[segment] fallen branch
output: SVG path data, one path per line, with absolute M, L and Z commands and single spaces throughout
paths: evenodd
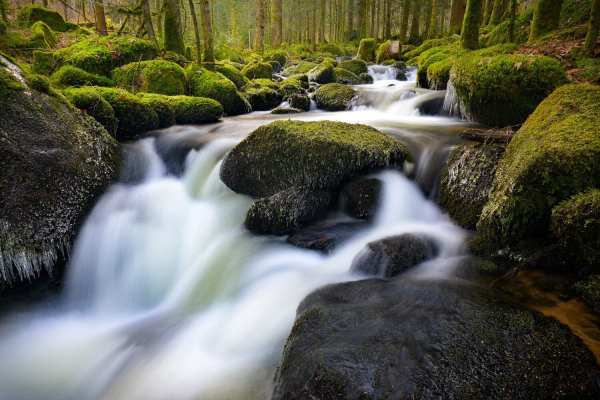
M 515 135 L 515 132 L 511 130 L 506 130 L 494 128 L 486 131 L 479 129 L 468 129 L 461 133 L 459 136 L 469 140 L 471 140 L 484 143 L 484 144 L 501 143 L 505 144 L 510 142 Z

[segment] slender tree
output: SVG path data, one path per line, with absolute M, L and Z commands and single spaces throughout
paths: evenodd
M 600 24 L 600 0 L 594 0 L 591 11 L 589 26 L 584 47 L 584 51 L 587 55 L 594 56 L 594 50 L 596 46 L 599 32 Z
M 215 63 L 213 40 L 211 10 L 209 0 L 200 0 L 200 11 L 202 23 L 203 33 L 203 57 L 202 61 L 208 63 Z
M 466 8 L 466 0 L 453 0 L 452 5 L 449 25 L 451 33 L 460 33 L 461 31 L 463 21 Z
M 507 39 L 508 43 L 514 43 L 515 41 L 515 26 L 517 10 L 518 4 L 517 5 L 517 0 L 510 0 L 509 18 L 508 33 L 508 37 Z
M 272 0 L 272 38 L 271 42 L 272 46 L 276 46 L 281 45 L 282 41 L 282 0 Z
M 477 50 L 479 43 L 479 34 L 480 24 L 482 19 L 483 5 L 484 0 L 467 0 L 467 6 L 463 23 L 463 27 L 461 35 L 460 44 L 462 49 L 473 50 Z
M 108 34 L 107 29 L 103 0 L 96 0 L 94 3 L 94 8 L 96 24 L 96 28 L 98 32 L 101 36 L 105 36 Z
M 494 3 L 495 0 L 486 0 L 485 2 L 483 18 L 482 25 L 486 27 L 489 23 Z
M 530 35 L 528 42 L 531 43 L 544 34 L 557 28 L 559 23 L 559 20 L 562 8 L 563 0 L 538 0 L 537 4 L 535 8 L 531 24 Z
M 368 28 L 367 25 L 368 0 L 359 0 L 359 38 L 362 39 L 367 37 Z
M 499 24 L 502 20 L 503 13 L 504 9 L 504 0 L 494 0 L 488 25 L 494 26 Z
M 399 39 L 401 43 L 405 43 L 408 31 L 408 25 L 410 12 L 411 0 L 404 0 L 404 1 L 401 14 L 401 24 L 400 28 Z
M 433 0 L 432 3 L 432 11 L 431 16 L 429 34 L 428 32 L 429 39 L 433 39 L 437 38 L 438 34 L 438 27 L 437 29 L 438 22 L 439 0 Z
M 152 39 L 156 39 L 154 30 L 152 22 L 149 0 L 142 0 L 142 19 L 143 17 L 145 27 L 149 38 Z
M 420 0 L 414 0 L 413 7 L 413 16 L 411 26 L 409 42 L 414 44 L 418 39 L 420 35 L 420 29 L 419 25 L 421 9 L 421 4 Z
M 317 48 L 316 44 L 317 32 L 317 18 L 316 5 L 312 4 L 312 27 L 311 36 L 312 52 L 316 52 Z
M 172 51 L 179 54 L 185 54 L 185 50 L 181 26 L 181 16 L 179 4 L 180 4 L 178 0 L 165 0 L 163 7 L 164 17 L 163 36 L 164 46 L 165 50 Z
M 201 63 L 202 57 L 202 50 L 201 45 L 199 24 L 198 23 L 194 5 L 193 0 L 188 0 L 193 24 L 194 26 L 194 31 L 196 47 L 196 60 Z
M 262 56 L 264 52 L 265 21 L 265 0 L 254 0 L 255 26 L 256 26 L 255 41 L 254 49 Z
M 0 14 L 4 22 L 8 22 L 7 15 L 8 4 L 7 0 L 0 0 Z
M 319 42 L 323 44 L 326 42 L 325 37 L 325 21 L 326 15 L 325 0 L 321 0 L 320 3 L 319 34 Z

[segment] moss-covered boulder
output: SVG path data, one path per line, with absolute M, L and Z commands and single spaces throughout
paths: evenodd
M 177 124 L 198 124 L 214 122 L 218 121 L 224 114 L 223 108 L 220 103 L 212 99 L 186 96 L 170 96 L 170 101 L 174 108 Z
M 111 105 L 115 112 L 115 116 L 118 120 L 117 138 L 122 139 L 134 137 L 143 132 L 155 129 L 159 127 L 159 119 L 157 113 L 149 106 L 139 98 L 123 90 L 99 87 L 92 88 L 105 100 Z
M 409 233 L 390 237 L 370 243 L 352 260 L 351 270 L 364 274 L 388 279 L 396 276 L 424 262 L 432 259 L 438 256 L 439 252 L 438 245 L 428 236 Z
M 460 56 L 453 66 L 450 79 L 456 91 L 457 100 L 462 114 L 469 120 L 488 125 L 501 127 L 522 124 L 543 100 L 558 87 L 566 82 L 565 71 L 556 59 L 542 56 L 508 55 L 499 55 L 491 57 L 471 55 L 467 54 Z
M 279 90 L 281 94 L 283 99 L 286 100 L 292 95 L 297 94 L 299 95 L 306 94 L 306 92 L 303 88 L 301 82 L 295 79 L 289 78 L 281 83 Z
M 332 73 L 334 68 L 333 64 L 328 61 L 324 61 L 319 65 L 309 71 L 307 75 L 308 75 L 309 81 L 314 82 L 321 84 L 326 84 L 332 82 Z
M 337 83 L 329 83 L 331 84 L 324 85 L 318 88 L 315 92 L 313 98 L 315 100 L 317 107 L 329 111 L 340 111 L 347 110 L 350 106 L 357 93 L 354 89 L 348 87 L 348 86 Z
M 367 38 L 361 40 L 356 58 L 363 61 L 367 62 L 375 62 L 375 51 L 376 43 L 375 39 L 371 38 Z
M 426 88 L 430 88 L 430 82 L 428 79 L 428 70 L 431 65 L 440 62 L 453 62 L 457 59 L 456 49 L 449 47 L 436 47 L 426 51 L 419 56 L 418 61 L 419 68 L 417 72 L 417 83 L 418 87 Z
M 38 21 L 33 24 L 30 29 L 31 34 L 27 41 L 26 47 L 35 48 L 50 49 L 58 43 L 58 38 L 49 26 L 42 22 Z
M 600 187 L 600 101 L 600 86 L 582 85 L 563 85 L 540 104 L 506 148 L 506 152 L 499 164 L 489 201 L 484 208 L 477 226 L 479 233 L 500 244 L 511 242 L 530 236 L 548 235 L 552 209 L 563 201 L 592 187 Z
M 304 112 L 305 111 L 296 108 L 288 107 L 277 107 L 271 111 L 271 114 L 277 115 L 290 114 L 295 114 Z
M 194 96 L 210 98 L 219 102 L 227 115 L 235 115 L 244 114 L 252 111 L 251 105 L 242 94 L 238 92 L 235 84 L 220 73 L 211 71 L 195 63 L 191 63 L 186 69 L 186 74 L 190 87 L 190 94 Z
M 340 68 L 334 68 L 332 71 L 332 76 L 331 81 L 337 83 L 349 85 L 355 85 L 362 84 L 363 80 L 355 74 L 347 70 Z
M 51 10 L 42 6 L 34 4 L 29 4 L 22 8 L 17 15 L 17 21 L 21 27 L 26 28 L 31 27 L 36 22 L 41 21 L 53 30 L 57 32 L 66 32 L 69 27 L 61 15 L 58 11 Z
M 265 61 L 270 62 L 268 61 L 273 61 L 278 62 L 281 67 L 284 68 L 289 58 L 289 57 L 288 53 L 282 50 L 277 50 L 265 57 Z
M 290 107 L 298 109 L 305 111 L 309 111 L 310 109 L 311 101 L 308 95 L 296 94 L 292 94 L 294 95 L 289 96 L 287 100 L 289 102 L 290 106 Z
M 405 147 L 374 129 L 363 125 L 327 121 L 315 122 L 289 121 L 277 121 L 256 129 L 226 156 L 222 165 L 220 175 L 223 182 L 234 191 L 258 198 L 269 197 L 278 192 L 294 187 L 302 187 L 314 189 L 332 189 L 353 175 L 390 167 L 400 167 L 409 152 Z
M 329 207 L 332 196 L 329 192 L 317 189 L 299 188 L 294 187 L 277 193 L 272 196 L 256 201 L 248 212 L 245 223 L 247 229 L 254 233 L 263 234 L 285 234 L 295 231 L 299 223 L 314 221 L 325 216 Z
M 120 153 L 118 144 L 100 124 L 71 105 L 63 96 L 53 92 L 41 93 L 34 88 L 25 86 L 24 73 L 4 57 L 0 58 L 0 281 L 35 279 L 44 270 L 53 273 L 59 259 L 64 260 L 72 246 L 79 226 L 98 198 L 118 176 Z
M 339 399 L 424 399 L 439 398 L 472 400 L 510 397 L 529 399 L 593 399 L 597 397 L 599 369 L 593 354 L 570 329 L 551 319 L 476 285 L 427 280 L 415 280 L 400 276 L 392 281 L 372 279 L 325 286 L 306 297 L 298 307 L 296 319 L 283 351 L 282 359 L 276 373 L 273 400 L 298 398 Z
M 56 69 L 65 64 L 70 64 L 91 73 L 108 76 L 113 69 L 130 63 L 154 59 L 157 54 L 158 50 L 157 46 L 154 42 L 131 36 L 118 36 L 114 34 L 102 37 L 96 37 L 82 40 L 71 46 L 58 50 L 52 55 L 53 59 L 52 64 Z M 39 62 L 48 62 L 49 55 L 42 56 L 41 54 L 36 58 L 34 53 L 34 69 L 43 67 L 36 64 Z
M 367 73 L 363 73 L 359 75 L 359 77 L 361 84 L 373 84 L 374 82 L 374 80 L 372 76 Z
M 565 259 L 571 268 L 582 274 L 596 273 L 600 272 L 600 190 L 592 189 L 579 194 L 560 204 L 552 210 L 551 221 L 551 230 L 553 235 L 558 241 Z
M 246 78 L 251 79 L 271 79 L 273 72 L 273 67 L 268 63 L 255 62 L 247 65 L 243 68 L 241 72 Z
M 435 90 L 446 90 L 450 78 L 450 74 L 452 67 L 454 63 L 454 59 L 447 59 L 445 60 L 436 62 L 429 65 L 427 69 L 427 74 L 426 78 L 428 83 L 429 88 Z
M 247 78 L 245 78 L 243 74 L 238 69 L 231 65 L 215 65 L 215 71 L 220 73 L 224 75 L 228 79 L 232 81 L 235 85 L 237 89 L 242 88 L 247 82 Z
M 364 73 L 368 73 L 368 66 L 366 62 L 360 59 L 349 60 L 343 61 L 339 64 L 338 68 L 344 69 L 353 73 L 357 75 Z
M 184 70 L 177 64 L 168 61 L 160 60 L 149 60 L 151 61 L 134 62 L 113 70 L 112 74 L 112 78 L 120 88 L 123 88 L 134 94 L 141 92 L 161 94 L 171 96 L 181 95 L 185 94 L 188 85 L 186 76 Z
M 103 76 L 90 73 L 78 68 L 69 65 L 65 65 L 51 75 L 50 79 L 53 85 L 59 88 L 91 86 L 113 87 L 117 84 L 112 80 Z
M 399 61 L 401 57 L 402 51 L 402 44 L 398 41 L 387 41 L 379 46 L 376 52 L 376 58 L 375 60 L 376 64 L 382 64 L 386 61 L 392 60 Z
M 115 137 L 117 132 L 118 122 L 113 107 L 92 87 L 87 87 L 83 88 L 71 88 L 63 92 L 69 102 L 86 114 L 96 119 L 101 124 L 104 126 L 108 133 Z
M 381 182 L 379 179 L 371 178 L 349 183 L 342 191 L 343 208 L 346 213 L 353 217 L 361 219 L 370 219 L 374 217 L 379 205 L 381 188 Z
M 457 146 L 450 154 L 441 181 L 438 202 L 443 209 L 447 211 L 451 218 L 460 226 L 467 229 L 475 229 L 483 208 L 488 201 L 498 164 L 503 154 L 502 149 L 495 145 L 483 145 L 472 143 L 468 143 Z
M 282 102 L 282 98 L 280 94 L 275 90 L 268 88 L 263 87 L 259 88 L 250 88 L 246 89 L 243 93 L 244 97 L 248 100 L 252 107 L 252 111 L 263 111 L 270 110 L 278 106 Z
M 283 71 L 281 75 L 285 77 L 290 77 L 294 75 L 301 74 L 305 74 L 318 65 L 318 64 L 310 62 L 300 62 L 287 68 Z
M 271 89 L 277 91 L 280 89 L 280 84 L 270 79 L 255 79 L 251 81 L 247 81 L 247 83 L 242 90 L 247 89 L 253 89 L 266 88 Z
M 420 46 L 414 49 L 409 51 L 405 50 L 402 56 L 402 61 L 407 61 L 419 56 L 426 51 L 435 47 L 446 46 L 457 41 L 451 37 L 441 39 L 432 39 L 424 41 Z
M 176 119 L 175 106 L 173 105 L 170 97 L 165 95 L 148 93 L 144 94 L 138 94 L 138 96 L 142 102 L 146 104 L 158 115 L 159 123 L 159 128 L 166 128 L 176 124 Z
M 309 84 L 309 79 L 307 74 L 297 74 L 289 77 L 288 80 L 293 79 L 291 80 L 298 81 L 300 85 L 303 89 L 308 89 L 310 85 Z

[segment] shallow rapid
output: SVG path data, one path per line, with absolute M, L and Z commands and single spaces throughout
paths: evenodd
M 407 82 L 392 81 L 382 72 L 373 85 L 357 86 L 361 100 L 352 111 L 333 113 L 315 111 L 292 117 L 303 120 L 334 120 L 371 125 L 402 142 L 412 152 L 403 174 L 389 171 L 376 175 L 384 184 L 382 204 L 374 223 L 328 255 L 291 246 L 281 237 L 263 237 L 250 234 L 243 228 L 244 217 L 254 199 L 232 192 L 218 179 L 222 157 L 254 129 L 273 120 L 291 118 L 258 113 L 227 119 L 220 123 L 196 127 L 172 127 L 126 147 L 126 160 L 121 180 L 101 198 L 82 228 L 74 248 L 63 294 L 56 304 L 14 314 L 4 320 L 0 329 L 0 399 L 18 400 L 99 399 L 147 400 L 188 399 L 264 399 L 270 396 L 273 376 L 300 301 L 310 292 L 326 284 L 363 278 L 348 271 L 354 257 L 371 241 L 407 232 L 424 233 L 433 238 L 440 250 L 438 257 L 417 266 L 411 279 L 451 279 L 454 265 L 463 257 L 465 232 L 454 225 L 430 198 L 435 197 L 436 183 L 450 149 L 459 142 L 456 134 L 470 124 L 456 118 L 424 115 L 424 107 L 442 107 L 445 93 L 414 88 L 414 71 Z M 332 219 L 348 218 L 332 213 Z

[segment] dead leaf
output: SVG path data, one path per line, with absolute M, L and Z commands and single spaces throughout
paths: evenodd
M 81 111 L 83 114 L 87 114 L 87 110 L 85 109 L 81 109 Z
M 518 71 L 522 65 L 522 62 L 517 62 L 513 65 L 515 66 Z
M 119 94 L 119 98 L 123 100 L 127 99 L 126 98 L 126 95 L 125 97 L 122 93 L 120 96 Z

